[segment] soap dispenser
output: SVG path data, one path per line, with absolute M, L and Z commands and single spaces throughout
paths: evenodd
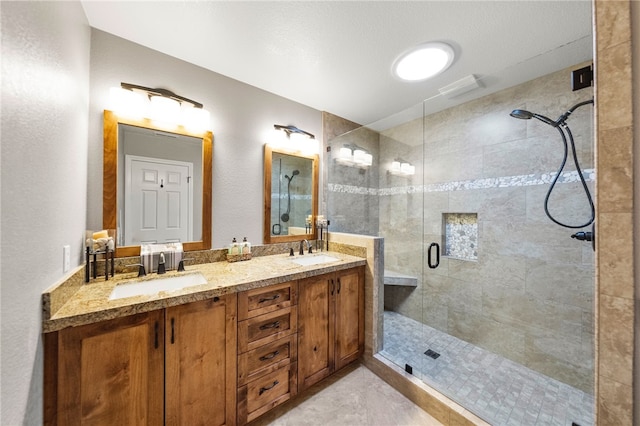
M 243 239 L 241 251 L 242 254 L 250 254 L 251 252 L 251 243 L 247 241 L 247 237 L 244 237 Z
M 231 244 L 230 244 L 228 253 L 232 255 L 239 254 L 240 254 L 240 248 L 237 241 L 235 237 L 234 237 Z

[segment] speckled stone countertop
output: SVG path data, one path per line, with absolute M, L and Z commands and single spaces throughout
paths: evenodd
M 46 302 L 50 298 L 48 293 L 43 294 L 43 333 L 52 332 L 68 327 L 77 326 L 207 299 L 218 296 L 305 278 L 346 269 L 367 264 L 366 259 L 336 252 L 323 252 L 325 253 L 296 256 L 306 258 L 319 255 L 328 255 L 339 259 L 339 261 L 315 265 L 301 266 L 293 262 L 288 254 L 255 257 L 251 260 L 231 263 L 224 261 L 187 266 L 187 272 L 168 271 L 165 275 L 150 274 L 145 277 L 137 278 L 137 271 L 118 274 L 109 280 L 99 279 L 82 285 L 68 297 L 56 312 L 50 312 L 51 304 Z M 116 285 L 138 281 L 145 281 L 199 272 L 207 279 L 207 284 L 154 294 L 109 300 L 109 296 Z

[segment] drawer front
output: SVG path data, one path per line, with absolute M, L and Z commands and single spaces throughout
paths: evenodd
M 295 396 L 296 392 L 296 374 L 297 364 L 293 363 L 286 366 L 258 379 L 253 381 L 238 389 L 238 421 L 241 425 L 254 419 Z
M 261 346 L 297 332 L 297 305 L 292 307 L 279 310 L 243 321 L 238 324 L 238 348 L 240 354 L 257 348 Z
M 247 291 L 240 293 L 238 301 L 239 306 L 238 313 L 240 321 L 292 306 L 297 304 L 297 281 L 285 283 Z
M 241 386 L 249 382 L 274 371 L 286 365 L 297 361 L 297 334 L 292 335 L 278 340 L 242 354 L 238 358 L 238 385 Z

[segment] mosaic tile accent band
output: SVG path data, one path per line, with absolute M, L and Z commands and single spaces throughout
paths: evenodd
M 312 196 L 308 194 L 291 194 L 290 197 L 291 200 L 311 200 Z M 289 198 L 286 193 L 282 193 L 279 198 L 277 193 L 273 193 L 271 198 L 277 200 L 278 198 L 283 199 L 281 200 L 286 200 Z
M 385 196 L 427 192 L 438 192 L 494 188 L 501 188 L 550 184 L 556 176 L 556 171 L 551 173 L 533 174 L 500 177 L 438 183 L 423 185 L 411 185 L 377 189 L 350 185 L 328 183 L 328 192 L 355 194 L 364 195 L 372 195 Z M 562 174 L 558 180 L 558 184 L 575 182 L 579 181 L 579 176 L 577 171 L 569 171 Z M 582 171 L 584 179 L 588 182 L 595 181 L 595 169 L 586 169 Z

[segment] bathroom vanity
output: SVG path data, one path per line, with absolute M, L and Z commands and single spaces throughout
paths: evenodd
M 134 274 L 119 274 L 115 278 L 65 289 L 64 282 L 43 295 L 44 308 L 43 325 L 45 348 L 45 424 L 205 424 L 227 425 L 246 424 L 361 356 L 364 345 L 364 259 L 339 253 L 325 253 L 324 263 L 300 265 L 286 255 L 256 257 L 248 262 L 218 262 L 195 265 L 185 272 L 169 271 L 162 279 L 187 274 L 202 274 L 207 283 L 153 293 L 113 298 L 115 287 L 141 284 L 148 286 L 157 276 L 136 278 Z M 336 260 L 326 262 L 326 254 Z

